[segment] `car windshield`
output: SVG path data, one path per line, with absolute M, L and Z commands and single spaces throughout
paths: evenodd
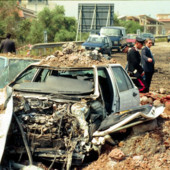
M 152 38 L 154 36 L 150 34 L 142 34 L 142 37 L 147 38 Z
M 39 67 L 33 66 L 31 67 L 30 67 L 17 77 L 14 83 L 11 84 L 15 90 L 23 91 L 28 92 L 33 92 L 49 94 L 70 94 L 74 95 L 79 94 L 93 94 L 94 92 L 94 69 L 92 68 L 84 68 L 78 69 L 72 68 L 56 69 L 49 67 Z
M 102 28 L 101 31 L 101 35 L 112 36 L 120 36 L 121 35 L 121 31 L 118 29 L 111 28 L 113 29 L 106 28 Z
M 87 42 L 98 43 L 102 43 L 103 41 L 103 37 L 89 37 L 87 41 Z

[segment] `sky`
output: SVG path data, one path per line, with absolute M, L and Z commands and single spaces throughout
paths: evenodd
M 147 15 L 149 16 L 156 19 L 156 15 L 159 14 L 170 14 L 170 0 L 149 0 L 151 1 L 145 0 L 123 0 L 125 1 L 117 0 L 111 0 L 113 1 L 105 0 L 106 1 L 100 0 L 93 1 L 87 0 L 86 1 L 80 0 L 74 0 L 64 1 L 66 0 L 61 1 L 55 0 L 55 2 L 59 5 L 63 5 L 65 9 L 65 12 L 66 16 L 74 16 L 72 17 L 78 18 L 78 3 L 114 3 L 114 12 L 120 16 L 128 15 L 129 16 Z

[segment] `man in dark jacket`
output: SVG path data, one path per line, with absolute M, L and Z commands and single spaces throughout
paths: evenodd
M 10 40 L 11 35 L 9 32 L 6 37 L 6 39 L 1 42 L 0 51 L 2 53 L 8 53 L 8 52 L 12 53 L 12 52 L 16 53 L 15 44 L 12 40 Z
M 145 74 L 146 90 L 146 92 L 149 92 L 149 90 L 153 74 L 154 74 L 154 65 L 155 63 L 154 58 L 151 51 L 150 50 L 150 49 L 152 45 L 152 40 L 150 39 L 146 39 L 145 43 L 145 47 L 142 49 L 141 56 L 141 60 L 142 66 L 144 70 Z
M 140 65 L 141 61 L 141 57 L 139 51 L 143 46 L 144 40 L 142 38 L 136 37 L 136 41 L 134 47 L 132 47 L 130 51 L 129 51 L 127 55 L 128 67 L 128 72 L 134 83 L 138 88 L 140 92 L 145 92 L 145 87 L 146 89 L 144 81 L 142 77 L 144 74 L 142 66 Z

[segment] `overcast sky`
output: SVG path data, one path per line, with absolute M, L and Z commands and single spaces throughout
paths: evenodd
M 65 14 L 68 16 L 78 17 L 78 3 L 114 3 L 114 12 L 120 16 L 127 15 L 131 16 L 131 15 L 135 16 L 144 14 L 150 16 L 154 18 L 156 18 L 156 14 L 165 14 L 169 13 L 170 15 L 170 1 L 158 0 L 149 0 L 151 1 L 145 0 L 125 0 L 123 1 L 119 0 L 115 1 L 115 0 L 110 1 L 106 0 L 105 1 L 101 0 L 92 1 L 88 0 L 84 1 L 78 0 L 80 1 L 74 0 L 64 1 L 66 0 L 61 1 L 55 0 L 55 2 L 59 5 L 63 5 L 65 9 Z

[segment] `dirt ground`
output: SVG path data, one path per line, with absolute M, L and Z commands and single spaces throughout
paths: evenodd
M 136 169 L 140 170 L 144 169 L 151 170 L 169 170 L 170 168 L 170 135 L 170 111 L 165 110 L 167 114 L 163 113 L 157 120 L 158 126 L 151 131 L 148 131 L 144 133 L 136 135 L 133 132 L 124 139 L 119 141 L 117 145 L 113 146 L 105 145 L 102 150 L 102 153 L 97 160 L 93 162 L 82 170 L 108 170 L 112 169 L 117 170 L 125 170 L 123 169 L 132 170 Z M 156 71 L 153 77 L 150 90 L 154 93 L 159 92 L 160 88 L 164 88 L 166 94 L 170 94 L 170 43 L 164 42 L 160 43 L 155 43 L 155 46 L 152 47 L 152 51 L 154 55 L 156 64 L 155 67 Z M 112 56 L 116 61 L 125 67 L 126 63 L 126 55 L 122 53 L 114 53 Z M 114 154 L 116 148 L 116 154 L 119 155 L 123 154 L 124 155 L 122 159 L 114 159 L 114 156 L 111 155 Z

